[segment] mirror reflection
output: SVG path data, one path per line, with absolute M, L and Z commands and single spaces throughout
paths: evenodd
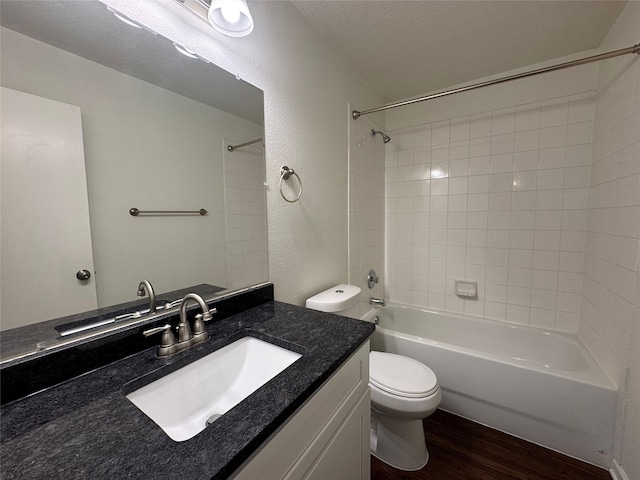
M 135 300 L 140 281 L 149 280 L 157 295 L 204 284 L 215 290 L 234 289 L 267 281 L 265 174 L 263 143 L 263 92 L 217 67 L 179 53 L 170 40 L 122 23 L 98 1 L 61 1 L 35 2 L 1 1 L 2 164 L 1 326 L 3 330 Z M 130 209 L 166 213 L 131 215 Z M 259 140 L 231 151 L 226 147 Z

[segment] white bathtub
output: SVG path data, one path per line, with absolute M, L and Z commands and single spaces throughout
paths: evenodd
M 388 306 L 371 310 L 364 319 L 370 321 L 379 316 L 379 324 L 372 338 L 372 349 L 405 355 L 423 362 L 435 372 L 443 392 L 442 408 L 446 410 L 593 464 L 609 468 L 612 455 L 617 389 L 576 335 L 557 333 L 531 327 L 389 304 Z

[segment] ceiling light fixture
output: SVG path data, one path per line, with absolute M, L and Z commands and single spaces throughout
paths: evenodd
M 208 18 L 209 22 L 214 29 L 223 34 L 230 37 L 241 37 L 249 35 L 253 29 L 253 20 L 245 0 L 212 0 L 211 4 L 208 11 Z

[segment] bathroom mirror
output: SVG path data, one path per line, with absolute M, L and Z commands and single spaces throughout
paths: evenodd
M 97 0 L 23 1 L 1 0 L 1 78 L 4 104 L 14 97 L 35 107 L 17 107 L 18 113 L 35 114 L 39 123 L 50 104 L 54 126 L 79 124 L 74 139 L 53 140 L 45 135 L 49 127 L 32 124 L 28 118 L 15 129 L 3 107 L 3 141 L 10 136 L 36 140 L 30 144 L 25 169 L 11 177 L 12 170 L 3 163 L 2 216 L 2 330 L 135 300 L 139 282 L 146 279 L 154 286 L 157 295 L 206 283 L 216 290 L 234 290 L 268 281 L 267 257 L 263 111 L 263 91 L 214 65 L 180 53 L 171 41 L 142 28 L 127 25 Z M 72 254 L 59 252 L 57 245 L 72 242 L 52 238 L 84 221 L 90 232 L 89 258 L 83 261 L 73 257 L 82 247 L 72 246 Z M 84 159 L 80 173 L 65 174 L 62 166 L 40 165 L 49 152 L 68 142 Z M 74 299 L 65 286 L 89 294 L 89 302 L 73 307 Z M 71 196 L 71 210 L 55 209 L 58 194 Z M 70 192 L 86 177 L 86 196 Z M 262 141 L 230 151 L 226 147 L 258 139 Z M 25 304 L 36 303 L 40 311 L 25 315 Z M 5 241 L 10 230 L 23 232 L 22 238 Z M 46 280 L 50 269 L 63 276 L 61 281 Z M 27 192 L 33 206 L 29 207 L 19 198 Z M 149 214 L 144 211 L 193 212 Z M 142 212 L 135 217 L 129 213 L 133 207 Z M 70 110 L 71 120 L 57 111 Z M 36 131 L 20 130 L 25 124 Z

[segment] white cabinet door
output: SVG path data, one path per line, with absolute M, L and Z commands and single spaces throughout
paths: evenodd
M 368 390 L 360 399 L 347 418 L 325 447 L 323 451 L 314 464 L 304 476 L 304 480 L 366 480 L 370 478 L 370 447 L 369 443 L 370 435 L 370 396 Z
M 311 397 L 246 463 L 231 476 L 232 480 L 253 480 L 257 479 L 274 480 L 367 480 L 370 476 L 370 397 L 368 384 L 369 376 L 369 342 L 367 341 Z
M 3 330 L 97 308 L 84 155 L 80 109 L 74 106 L 8 89 L 2 87 L 0 96 L 2 137 L 0 180 L 1 210 L 0 219 L 1 245 L 0 322 Z M 92 277 L 84 281 L 76 279 L 76 272 L 87 269 Z

